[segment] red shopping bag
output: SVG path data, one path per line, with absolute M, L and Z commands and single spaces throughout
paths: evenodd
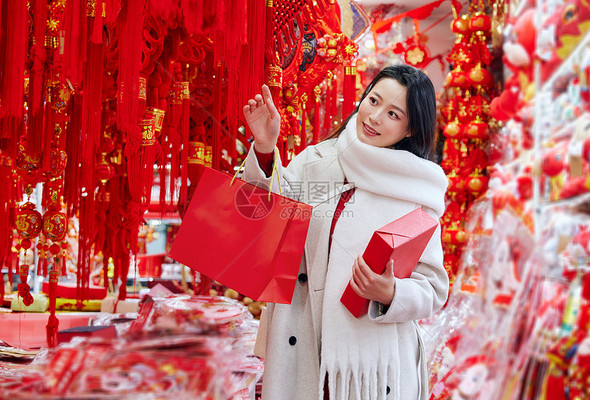
M 255 300 L 287 304 L 291 303 L 313 207 L 273 193 L 237 179 L 232 184 L 232 176 L 210 168 L 206 168 L 197 187 L 169 253 L 170 257 L 204 275 Z
M 390 259 L 394 259 L 394 277 L 399 278 L 406 278 L 411 275 L 433 234 L 436 229 L 438 222 L 422 209 L 418 208 L 375 231 L 362 256 L 365 261 L 373 271 L 379 274 L 383 273 L 387 263 Z M 357 319 L 368 312 L 369 300 L 361 297 L 353 290 L 349 283 L 340 300 Z

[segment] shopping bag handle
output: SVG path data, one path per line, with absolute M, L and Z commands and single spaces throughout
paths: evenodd
M 274 151 L 273 167 L 271 175 L 271 179 L 269 188 L 268 193 L 268 201 L 271 201 L 272 187 L 273 181 L 276 173 L 277 177 L 277 181 L 279 188 L 279 194 L 282 195 L 281 181 L 278 175 L 278 151 Z M 246 158 L 238 168 L 235 173 L 230 183 L 230 187 L 232 185 L 237 176 L 241 171 L 245 169 Z

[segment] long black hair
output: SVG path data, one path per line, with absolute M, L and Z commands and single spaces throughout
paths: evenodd
M 407 89 L 406 103 L 407 109 L 409 137 L 404 138 L 391 148 L 401 150 L 406 150 L 422 158 L 433 161 L 435 160 L 436 133 L 436 94 L 430 78 L 421 70 L 404 64 L 385 67 L 379 72 L 365 90 L 356 108 L 328 138 L 338 137 L 349 121 L 358 111 L 360 105 L 373 88 L 381 79 L 388 78 L 394 79 Z

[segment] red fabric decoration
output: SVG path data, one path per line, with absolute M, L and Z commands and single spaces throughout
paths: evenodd
M 434 9 L 439 7 L 445 0 L 439 0 L 432 2 L 404 13 L 399 14 L 390 18 L 383 20 L 377 21 L 372 25 L 371 30 L 376 33 L 383 33 L 390 30 L 393 23 L 398 22 L 403 18 L 408 17 L 414 19 L 422 20 L 430 16 Z
M 28 130 L 28 152 L 32 155 L 37 155 L 41 152 L 44 134 L 43 123 L 43 110 L 45 78 L 44 73 L 44 66 L 46 54 L 45 45 L 48 6 L 46 0 L 35 0 L 32 3 L 33 15 L 33 35 L 35 43 L 31 46 L 30 57 L 32 63 L 30 74 L 29 93 L 28 97 L 29 101 L 29 117 L 30 124 Z
M 139 110 L 139 79 L 141 63 L 143 8 L 145 0 L 128 0 L 121 12 L 121 28 L 119 52 L 118 96 L 117 111 L 117 127 L 127 134 L 126 154 L 132 154 L 139 148 L 141 140 L 141 133 L 137 124 L 140 114 L 143 110 Z
M 64 64 L 65 74 L 74 86 L 78 86 L 82 79 L 87 53 L 87 15 L 87 6 L 86 1 L 70 1 L 66 2 L 64 27 L 65 31 L 64 58 Z
M 1 142 L 1 149 L 6 151 L 8 156 L 16 156 L 17 145 L 24 128 L 23 122 L 24 110 L 23 100 L 24 92 L 23 78 L 25 69 L 25 61 L 28 37 L 27 32 L 27 1 L 23 0 L 2 1 L 1 22 L 3 33 L 0 44 L 1 51 L 0 56 L 0 78 L 0 99 L 2 103 L 0 110 L 0 139 L 8 139 Z
M 51 348 L 55 347 L 57 344 L 57 333 L 59 326 L 59 322 L 55 314 L 56 310 L 57 285 L 59 273 L 56 265 L 52 270 L 49 274 L 49 309 L 50 315 L 48 319 L 48 323 L 46 327 L 47 343 L 48 347 Z

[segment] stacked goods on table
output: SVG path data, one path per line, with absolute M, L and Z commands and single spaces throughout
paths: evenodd
M 119 337 L 110 339 L 103 336 L 75 337 L 53 349 L 43 349 L 26 368 L 12 364 L 0 364 L 0 398 L 123 398 L 134 399 L 141 393 L 142 398 L 244 399 L 253 398 L 256 384 L 262 375 L 263 365 L 261 359 L 251 356 L 257 325 L 247 308 L 237 301 L 223 297 L 183 295 L 160 298 L 145 298 L 138 313 L 100 315 L 93 323 L 93 329 L 115 327 Z

